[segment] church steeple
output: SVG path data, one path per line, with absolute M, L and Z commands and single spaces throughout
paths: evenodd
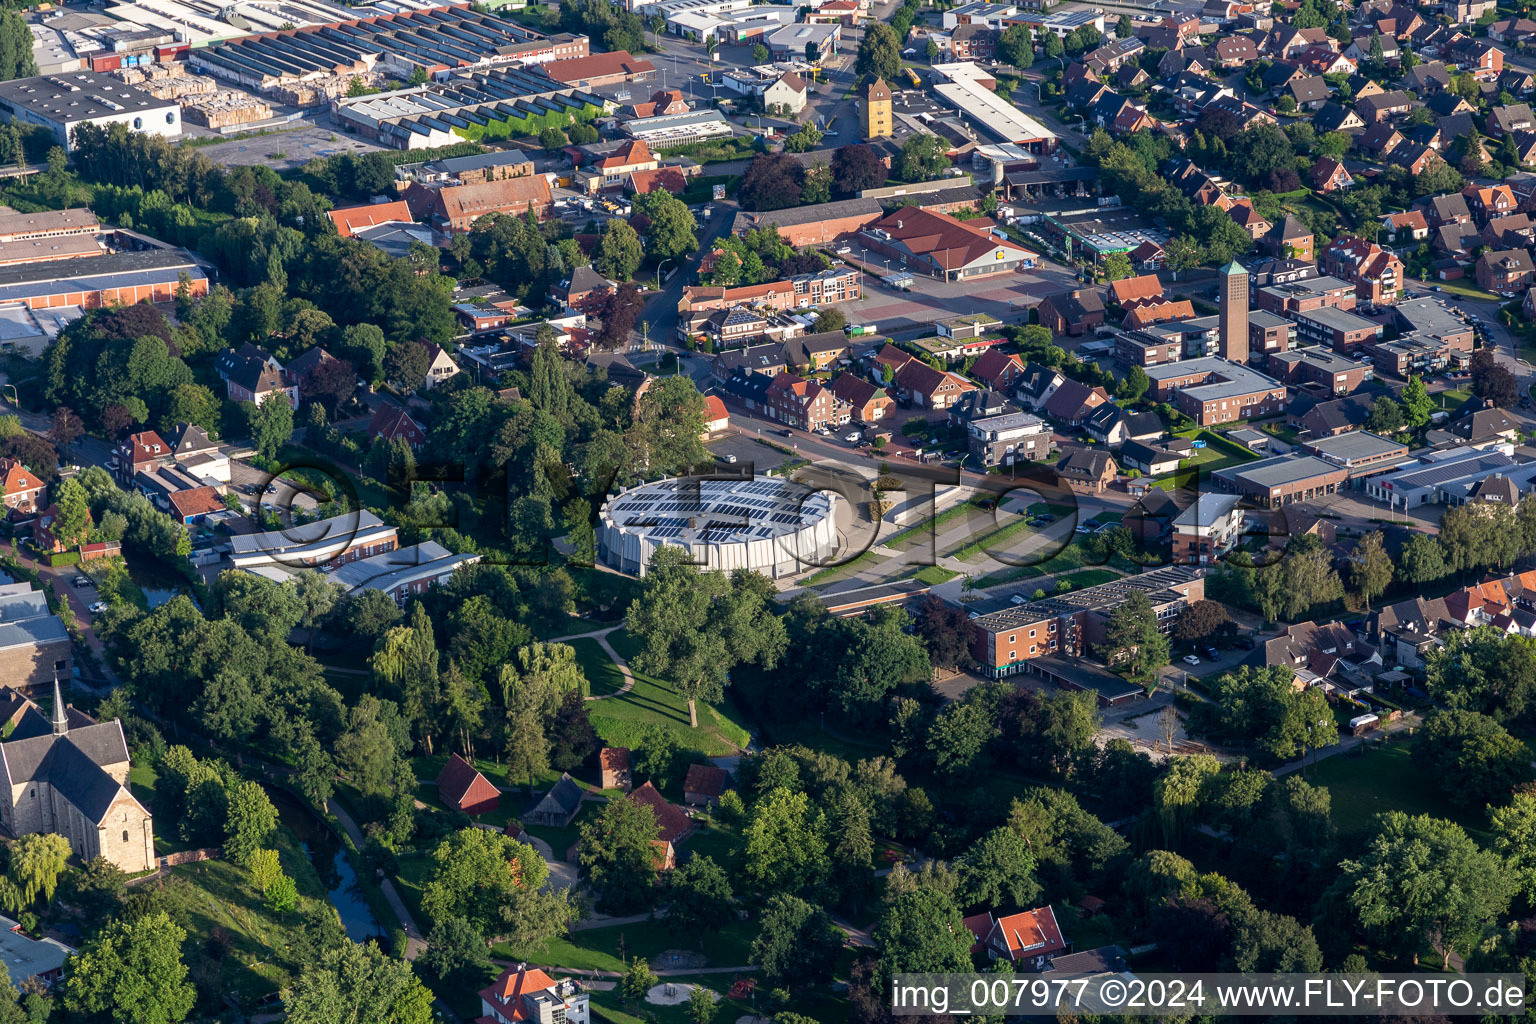
M 62 736 L 68 733 L 68 720 L 65 706 L 62 696 L 57 670 L 54 674 L 53 690 L 52 731 L 54 736 Z

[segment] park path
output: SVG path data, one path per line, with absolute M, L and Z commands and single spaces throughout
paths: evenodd
M 380 881 L 380 888 L 406 935 L 405 958 L 412 961 L 425 950 L 426 944 L 421 932 L 397 891 L 392 880 L 387 878 Z M 358 825 L 341 805 L 334 799 L 327 801 L 327 810 L 336 817 L 359 851 L 364 847 L 365 839 Z
M 584 699 L 589 702 L 612 698 L 628 692 L 633 688 L 635 680 L 626 660 L 617 653 L 607 639 L 608 635 L 625 627 L 625 619 L 614 625 L 596 630 L 578 634 L 571 634 L 550 639 L 547 643 L 559 643 L 577 639 L 594 639 L 626 680 L 619 689 L 610 694 L 598 695 L 589 695 Z
M 1280 766 L 1272 771 L 1272 777 L 1279 778 L 1303 769 L 1307 765 L 1314 764 L 1319 760 L 1338 755 L 1361 745 L 1381 738 L 1384 734 L 1389 737 L 1399 731 L 1419 723 L 1418 715 L 1409 714 L 1395 722 L 1389 723 L 1382 730 L 1370 732 L 1360 736 L 1346 737 L 1336 744 L 1314 750 L 1310 756 Z

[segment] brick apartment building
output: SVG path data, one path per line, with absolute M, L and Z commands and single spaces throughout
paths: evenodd
M 836 401 L 831 391 L 814 381 L 804 379 L 784 371 L 774 377 L 766 392 L 767 411 L 770 417 L 793 428 L 809 431 L 835 424 Z
M 1276 416 L 1284 410 L 1287 400 L 1287 389 L 1283 384 L 1246 366 L 1215 357 L 1205 357 L 1148 369 L 1147 373 L 1152 382 L 1151 395 L 1156 400 L 1169 402 L 1201 426 Z
M 1350 282 L 1355 285 L 1357 297 L 1363 302 L 1379 305 L 1395 303 L 1401 291 L 1404 278 L 1404 264 L 1394 253 L 1375 244 L 1356 237 L 1345 236 L 1334 240 L 1319 253 L 1319 264 L 1324 273 Z
M 1179 564 L 1208 565 L 1217 561 L 1237 544 L 1243 535 L 1245 515 L 1239 507 L 1240 496 L 1233 494 L 1204 493 L 1198 496 L 1195 502 L 1173 519 L 1170 546 L 1172 561 Z
M 1310 383 L 1324 388 L 1336 395 L 1347 395 L 1361 386 L 1365 380 L 1366 366 L 1337 353 L 1321 347 L 1311 347 L 1270 355 L 1267 367 L 1270 373 L 1285 385 L 1296 387 Z
M 1187 605 L 1204 598 L 1203 572 L 1188 566 L 1167 566 L 1072 593 L 1046 598 L 984 615 L 969 621 L 969 650 L 983 673 L 996 679 L 1028 670 L 1030 660 L 1058 654 L 1077 658 L 1087 653 L 1089 646 L 1102 642 L 1109 615 L 1134 593 L 1144 593 L 1152 605 L 1160 630 L 1167 633 Z

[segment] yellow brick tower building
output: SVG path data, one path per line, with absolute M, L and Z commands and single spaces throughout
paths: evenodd
M 866 83 L 862 92 L 862 104 L 861 108 L 864 140 L 870 140 L 893 136 L 892 92 L 888 85 L 878 77 Z

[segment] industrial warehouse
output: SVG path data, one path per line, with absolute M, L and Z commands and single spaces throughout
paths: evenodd
M 510 22 L 460 7 L 442 7 L 300 28 L 217 43 L 191 51 L 187 59 L 193 69 L 262 92 L 329 80 L 335 84 L 322 90 L 330 97 L 344 96 L 353 76 L 378 72 L 408 81 L 418 69 L 428 72 L 501 63 L 525 63 L 586 56 L 586 37 L 567 36 L 552 38 Z
M 748 480 L 669 479 L 641 485 L 619 493 L 602 510 L 597 536 L 601 561 L 620 571 L 643 576 L 657 548 L 667 545 L 682 547 L 708 570 L 752 569 L 776 578 L 790 576 L 828 562 L 838 550 L 835 496 L 780 478 L 761 476 Z
M 398 149 L 417 149 L 449 145 L 469 137 L 500 138 L 521 134 L 536 134 L 542 126 L 589 120 L 606 111 L 604 99 L 556 81 L 539 69 L 501 68 L 457 75 L 442 83 L 375 96 L 340 99 L 332 106 L 337 119 L 362 136 Z

